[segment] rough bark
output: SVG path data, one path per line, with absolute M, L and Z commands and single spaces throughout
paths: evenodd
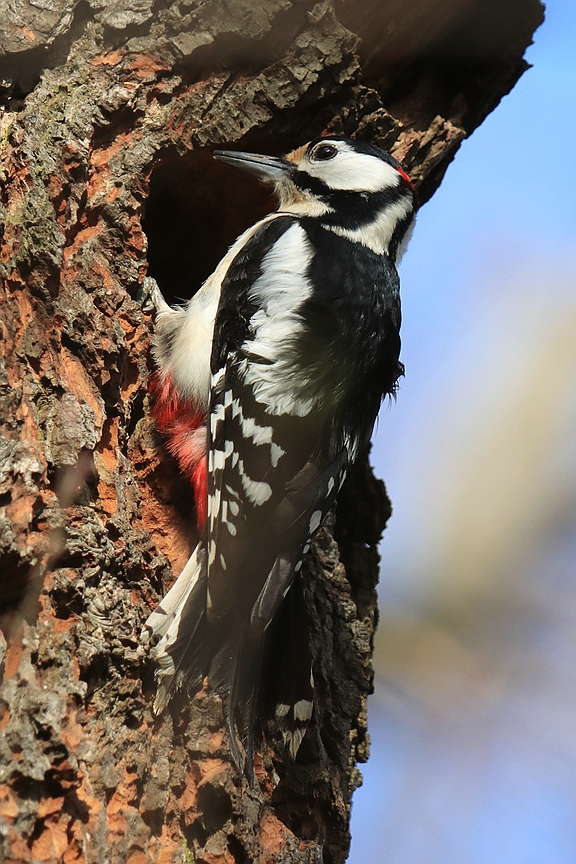
M 390 509 L 382 482 L 374 480 L 365 458 L 351 474 L 331 523 L 321 531 L 306 567 L 317 684 L 315 717 L 295 765 L 283 760 L 272 731 L 257 755 L 257 789 L 239 780 L 231 766 L 217 697 L 180 698 L 160 720 L 151 716 L 152 672 L 138 637 L 144 620 L 186 561 L 192 529 L 192 499 L 149 421 L 146 381 L 149 373 L 151 320 L 140 307 L 142 281 L 148 267 L 170 299 L 190 297 L 235 235 L 272 205 L 258 185 L 209 159 L 209 147 L 234 145 L 277 154 L 328 130 L 370 139 L 401 158 L 427 201 L 460 145 L 527 68 L 522 55 L 543 15 L 539 0 L 229 0 L 164 2 L 160 0 L 52 0 L 41 5 L 23 1 L 0 4 L 0 199 L 1 353 L 0 528 L 3 682 L 0 705 L 0 855 L 8 862 L 90 862 L 96 864 L 279 862 L 342 862 L 348 853 L 350 798 L 361 778 L 355 764 L 368 756 L 365 701 L 371 686 L 371 645 L 376 620 L 377 544 Z

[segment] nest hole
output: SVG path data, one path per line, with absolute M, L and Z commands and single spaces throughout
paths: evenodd
M 213 271 L 229 247 L 240 233 L 276 207 L 275 200 L 270 190 L 258 183 L 256 179 L 214 159 L 211 150 L 198 150 L 182 156 L 172 156 L 162 159 L 152 172 L 143 226 L 148 239 L 148 275 L 154 277 L 168 303 L 175 304 L 189 300 Z

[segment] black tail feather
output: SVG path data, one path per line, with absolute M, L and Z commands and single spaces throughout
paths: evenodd
M 222 697 L 225 716 L 230 738 L 230 749 L 235 765 L 241 774 L 244 770 L 252 782 L 253 776 L 254 739 L 258 728 L 257 711 L 264 639 L 263 634 L 255 638 L 249 633 L 249 627 L 239 615 L 232 624 L 226 621 L 227 631 L 225 636 L 221 633 L 213 642 L 221 646 L 213 657 L 210 665 L 209 678 L 210 686 Z
M 266 717 L 281 733 L 284 743 L 294 759 L 313 715 L 314 685 L 308 624 L 301 576 L 298 574 L 279 610 L 270 629 L 267 651 L 269 659 L 267 674 L 267 695 L 265 705 Z

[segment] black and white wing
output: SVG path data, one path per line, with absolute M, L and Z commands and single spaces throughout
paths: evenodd
M 334 410 L 316 386 L 302 357 L 309 353 L 318 354 L 316 346 L 302 347 L 318 337 L 308 328 L 301 314 L 313 291 L 307 276 L 312 252 L 305 232 L 294 217 L 280 217 L 255 236 L 224 282 L 212 356 L 213 376 L 210 414 L 208 531 L 207 536 L 207 620 L 209 639 L 207 672 L 211 683 L 225 700 L 233 747 L 237 747 L 234 732 L 235 723 L 249 756 L 265 632 L 300 567 L 308 542 L 325 517 L 344 478 L 348 457 L 334 426 Z

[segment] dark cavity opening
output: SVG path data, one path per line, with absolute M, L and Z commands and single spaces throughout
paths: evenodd
M 143 226 L 148 238 L 148 275 L 154 277 L 168 303 L 181 303 L 190 299 L 215 268 L 229 247 L 241 232 L 275 208 L 275 200 L 270 190 L 262 185 L 253 177 L 215 160 L 209 150 L 198 150 L 182 156 L 170 156 L 161 160 L 152 173 Z

